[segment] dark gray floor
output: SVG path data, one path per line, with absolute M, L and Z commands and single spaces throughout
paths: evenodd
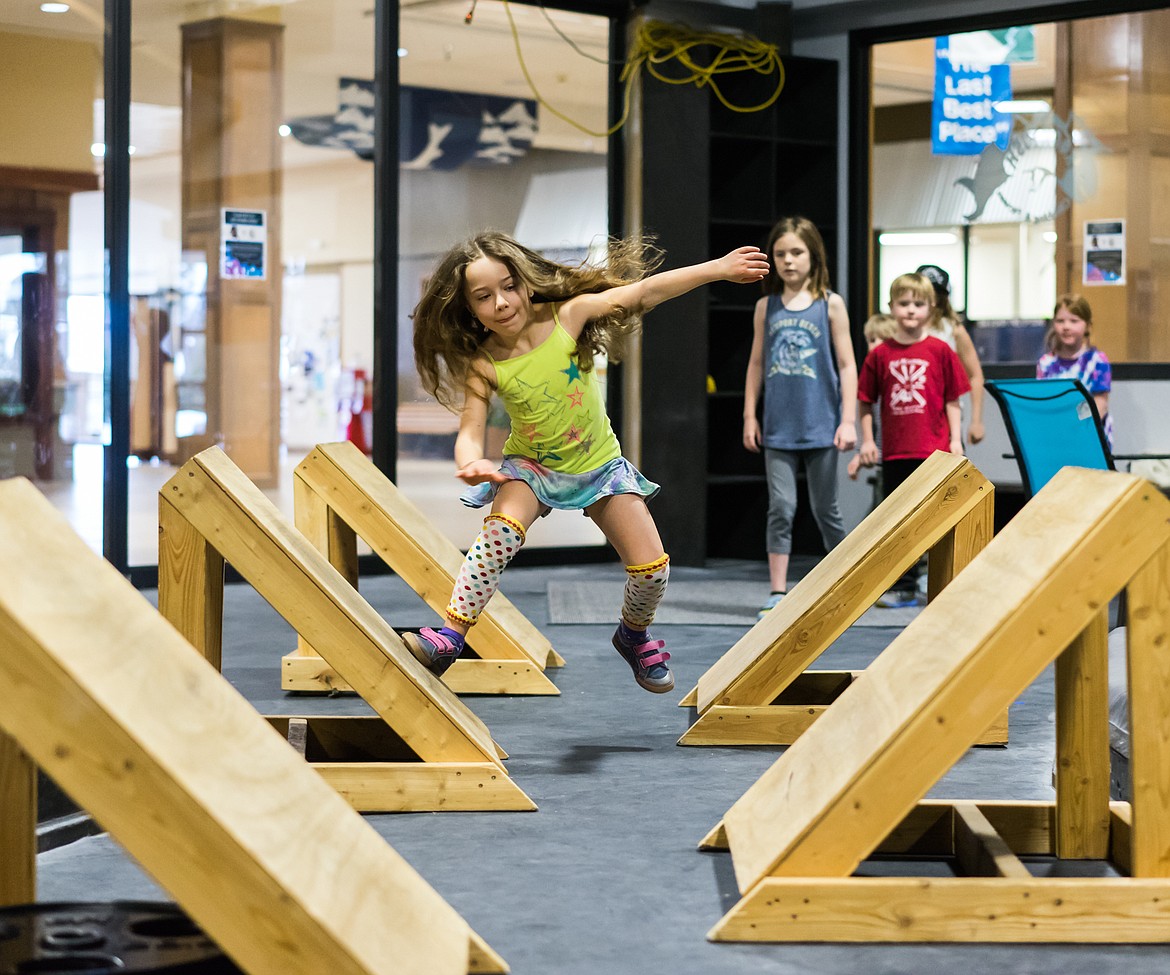
M 736 898 L 728 855 L 696 853 L 695 844 L 776 757 L 778 749 L 678 748 L 689 714 L 675 703 L 744 631 L 737 627 L 678 625 L 655 629 L 668 643 L 677 677 L 676 692 L 660 697 L 641 691 L 609 644 L 610 628 L 596 625 L 548 626 L 545 587 L 548 578 L 592 579 L 622 571 L 615 565 L 509 570 L 505 587 L 511 599 L 548 635 L 567 661 L 566 669 L 549 672 L 563 693 L 557 698 L 469 698 L 509 756 L 509 773 L 541 808 L 536 813 L 454 813 L 369 816 L 369 820 L 521 975 L 788 973 L 932 973 L 963 967 L 968 972 L 1076 974 L 1164 972 L 1170 964 L 1170 947 L 1131 946 L 855 945 L 714 945 L 704 935 Z M 225 601 L 225 676 L 264 713 L 367 714 L 369 709 L 355 697 L 288 696 L 279 691 L 279 657 L 293 646 L 292 631 L 248 586 L 230 586 Z M 931 793 L 938 797 L 1049 799 L 1053 741 L 1051 674 L 1047 674 L 1011 708 L 1011 745 L 1005 749 L 972 749 Z M 39 900 L 166 897 L 103 835 L 40 855 Z M 400 628 L 430 624 L 430 613 L 397 578 L 364 579 L 362 593 Z M 894 629 L 854 627 L 821 658 L 817 667 L 863 667 L 898 634 Z M 764 566 L 722 562 L 704 570 L 675 568 L 674 579 L 736 579 L 765 590 Z

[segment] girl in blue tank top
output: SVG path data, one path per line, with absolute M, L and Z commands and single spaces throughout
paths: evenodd
M 769 498 L 766 538 L 771 591 L 759 614 L 762 619 L 786 593 L 799 468 L 804 467 L 812 511 L 827 551 L 843 539 L 845 532 L 837 500 L 837 454 L 855 446 L 857 375 L 846 305 L 829 287 L 825 246 L 816 226 L 804 217 L 782 218 L 771 230 L 766 249 L 772 265 L 764 284 L 766 295 L 755 304 L 753 340 L 745 383 L 743 443 L 750 452 L 764 451 Z M 759 415 L 761 393 L 763 398 L 762 423 Z

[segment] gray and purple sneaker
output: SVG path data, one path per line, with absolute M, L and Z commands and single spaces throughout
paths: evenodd
M 666 663 L 670 658 L 670 654 L 664 650 L 664 641 L 651 639 L 648 631 L 639 634 L 635 631 L 630 631 L 620 624 L 612 639 L 613 646 L 632 668 L 635 679 L 641 687 L 653 693 L 667 693 L 674 688 L 674 677 Z
M 445 628 L 439 631 L 426 627 L 416 632 L 405 632 L 401 634 L 403 641 L 417 659 L 437 675 L 441 675 L 460 657 L 464 644 L 457 634 Z

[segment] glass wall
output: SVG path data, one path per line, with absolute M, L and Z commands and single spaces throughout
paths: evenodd
M 400 203 L 398 484 L 458 546 L 466 547 L 478 529 L 484 513 L 459 504 L 464 485 L 455 478 L 452 454 L 458 419 L 421 390 L 413 362 L 410 315 L 423 283 L 439 256 L 455 242 L 484 229 L 502 230 L 551 257 L 577 262 L 607 236 L 606 143 L 609 18 L 479 0 L 468 25 L 469 5 L 463 0 L 436 3 L 404 7 L 401 15 L 402 159 Z M 588 518 L 556 512 L 530 534 L 528 546 L 602 544 L 604 538 Z M 506 418 L 498 408 L 492 413 L 485 450 L 498 457 L 506 434 Z
M 6 5 L 0 11 L 0 86 L 6 95 L 0 107 L 0 478 L 27 476 L 69 515 L 77 529 L 95 549 L 101 550 L 102 506 L 102 440 L 109 435 L 104 415 L 104 286 L 101 237 L 100 144 L 102 93 L 103 23 L 87 8 L 32 4 Z M 99 231 L 95 247 L 86 230 L 90 213 L 96 211 Z M 76 478 L 92 473 L 86 498 L 76 490 Z
M 157 562 L 157 494 L 168 478 L 199 450 L 218 444 L 281 509 L 292 515 L 291 469 L 315 443 L 348 438 L 370 452 L 374 340 L 373 3 L 329 0 L 272 6 L 206 5 L 197 8 L 131 0 L 130 373 L 128 564 L 145 567 Z M 458 238 L 487 226 L 507 230 L 539 249 L 575 260 L 606 233 L 606 136 L 608 19 L 498 3 L 453 1 L 404 6 L 401 21 L 401 176 L 399 329 L 401 485 L 458 543 L 465 544 L 479 517 L 460 505 L 450 457 L 456 420 L 420 393 L 412 365 L 409 312 L 435 256 Z M 102 550 L 103 444 L 109 443 L 103 196 L 102 18 L 85 5 L 53 15 L 31 7 L 0 16 L 0 70 L 10 96 L 0 114 L 0 474 L 30 476 L 56 501 L 95 549 Z M 590 521 L 564 518 L 534 542 L 560 545 L 602 541 Z M 547 101 L 540 108 L 528 78 Z M 487 447 L 498 452 L 501 430 Z
M 1094 310 L 1094 340 L 1116 363 L 1170 362 L 1170 253 L 1166 209 L 1158 204 L 1170 195 L 1170 158 L 1160 134 L 1170 96 L 1170 58 L 1160 41 L 1170 23 L 1166 9 L 1062 22 L 1006 26 L 1002 29 L 876 44 L 872 61 L 872 224 L 876 277 L 872 311 L 885 306 L 885 287 L 896 274 L 933 262 L 951 274 L 953 303 L 976 325 L 972 335 L 986 362 L 1034 362 L 1041 351 L 1044 324 L 1059 293 L 1083 293 Z

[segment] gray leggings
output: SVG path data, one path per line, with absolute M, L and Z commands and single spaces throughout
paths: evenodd
M 808 492 L 813 515 L 821 533 L 826 550 L 831 550 L 846 536 L 837 498 L 837 474 L 838 452 L 835 447 L 791 451 L 765 448 L 765 465 L 769 494 L 766 537 L 767 551 L 773 554 L 790 554 L 792 546 L 792 528 L 797 502 L 797 473 L 802 461 L 806 472 Z

